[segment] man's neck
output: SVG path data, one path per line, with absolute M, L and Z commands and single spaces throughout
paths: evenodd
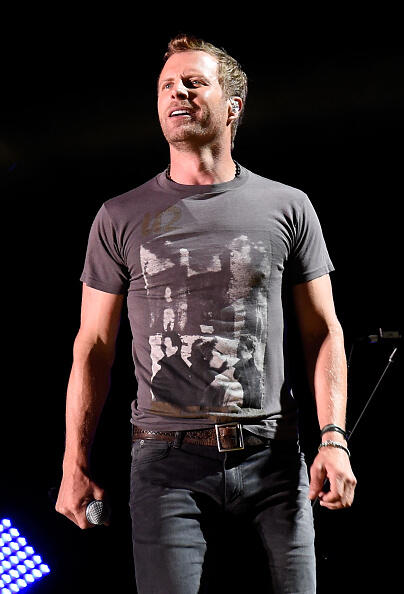
M 231 150 L 215 153 L 207 149 L 196 151 L 179 151 L 170 145 L 170 178 L 177 183 L 187 185 L 211 185 L 230 181 L 235 178 L 236 167 L 231 155 Z

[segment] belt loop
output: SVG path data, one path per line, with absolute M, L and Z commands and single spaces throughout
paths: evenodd
M 173 445 L 174 448 L 178 449 L 181 447 L 184 436 L 186 432 L 184 431 L 176 431 L 175 434 L 175 439 Z

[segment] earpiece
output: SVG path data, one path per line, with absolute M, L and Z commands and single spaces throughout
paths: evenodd
M 233 99 L 230 99 L 230 101 L 232 108 L 233 113 L 238 113 L 240 109 L 238 102 Z

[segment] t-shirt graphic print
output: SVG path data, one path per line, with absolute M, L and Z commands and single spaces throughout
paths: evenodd
M 147 299 L 150 334 L 149 339 L 152 375 L 151 380 L 151 410 L 165 414 L 192 414 L 199 411 L 240 412 L 241 407 L 261 410 L 264 384 L 264 361 L 267 338 L 267 294 L 270 271 L 269 243 L 263 232 L 252 230 L 250 238 L 245 232 L 237 233 L 224 229 L 205 230 L 198 243 L 192 233 L 154 239 L 140 246 L 140 258 Z

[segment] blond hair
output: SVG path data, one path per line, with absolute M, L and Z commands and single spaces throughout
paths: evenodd
M 240 64 L 223 49 L 203 40 L 187 34 L 180 34 L 169 41 L 167 50 L 163 58 L 165 63 L 173 54 L 192 50 L 203 51 L 213 56 L 218 61 L 218 81 L 225 93 L 227 99 L 236 96 L 240 97 L 243 102 L 243 108 L 238 117 L 232 122 L 231 137 L 231 146 L 234 147 L 234 140 L 237 130 L 242 118 L 248 90 L 247 77 Z

